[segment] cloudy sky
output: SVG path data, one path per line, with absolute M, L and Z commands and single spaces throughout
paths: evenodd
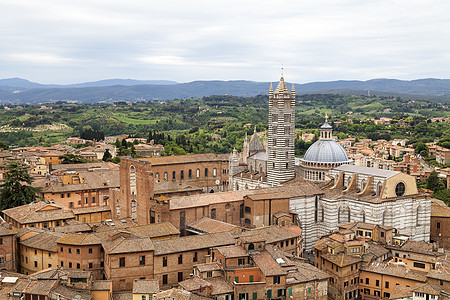
M 118 0 L 0 0 L 0 78 L 21 77 L 35 82 L 65 84 L 113 78 L 162 79 L 186 82 L 197 80 L 235 80 L 274 81 L 278 79 L 283 64 L 286 80 L 300 83 L 346 79 L 365 80 L 375 78 L 415 79 L 422 78 L 450 78 L 450 0 L 295 0 L 291 1 L 199 0 L 168 0 L 164 1 Z

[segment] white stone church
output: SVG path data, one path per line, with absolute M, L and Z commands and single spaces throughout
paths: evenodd
M 344 150 L 332 137 L 332 129 L 326 120 L 321 129 L 320 139 L 309 148 L 304 157 L 300 159 L 294 157 L 295 135 L 295 92 L 294 85 L 290 92 L 282 76 L 275 91 L 270 85 L 269 96 L 269 128 L 267 137 L 262 144 L 256 132 L 249 141 L 246 136 L 242 153 L 233 152 L 230 157 L 230 190 L 241 190 L 263 188 L 279 185 L 298 176 L 317 184 L 324 193 L 320 195 L 290 199 L 290 211 L 298 215 L 299 226 L 303 229 L 304 249 L 312 249 L 319 236 L 336 229 L 339 224 L 355 221 L 360 221 L 398 228 L 400 234 L 408 235 L 412 240 L 429 241 L 430 227 L 431 199 L 427 195 L 418 191 L 414 177 L 403 173 L 366 167 L 354 166 Z

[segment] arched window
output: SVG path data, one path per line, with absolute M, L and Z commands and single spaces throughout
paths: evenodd
M 176 171 L 173 171 L 172 174 L 172 180 L 176 180 Z
M 361 191 L 363 191 L 365 187 L 366 183 L 366 181 L 364 178 L 361 182 Z
M 422 209 L 420 205 L 417 207 L 416 214 L 416 226 L 418 226 L 422 225 L 421 222 Z
M 250 243 L 248 247 L 248 251 L 254 250 L 254 248 L 255 248 L 253 243 Z
M 245 184 L 245 190 L 248 190 L 248 184 Z
M 378 181 L 377 188 L 377 196 L 379 197 L 381 196 L 382 188 L 383 185 L 381 181 L 379 183 Z
M 211 219 L 216 219 L 216 209 L 214 208 L 212 209 L 211 210 L 211 214 L 210 215 Z
M 183 180 L 184 180 L 184 170 L 181 170 L 180 173 L 180 179 Z
M 361 214 L 362 216 L 362 222 L 365 223 L 366 221 L 366 217 L 364 209 Z
M 213 168 L 213 177 L 216 177 L 217 175 L 217 168 Z
M 395 192 L 398 197 L 400 197 L 404 195 L 405 193 L 406 188 L 404 183 L 403 182 L 399 182 L 399 184 L 398 182 L 395 188 Z
M 192 171 L 190 168 L 188 171 L 188 178 L 191 179 L 192 177 Z
M 130 194 L 132 195 L 136 195 L 136 170 L 135 166 L 132 165 L 130 168 Z
M 120 207 L 119 200 L 117 200 L 116 203 L 116 213 L 117 217 L 120 217 Z
M 197 169 L 196 172 L 196 177 L 199 178 L 200 176 L 200 169 Z
M 131 202 L 131 216 L 133 220 L 136 220 L 137 218 L 137 201 L 134 199 L 132 199 Z
M 164 180 L 167 181 L 168 179 L 168 173 L 166 172 L 164 172 Z
M 240 184 L 236 183 L 236 190 L 239 190 L 239 185 Z
M 245 206 L 245 213 L 246 213 L 250 214 L 251 212 L 251 207 L 247 206 Z
M 158 171 L 155 175 L 156 182 L 159 182 L 160 180 L 160 175 Z
M 205 177 L 208 177 L 208 168 L 205 168 L 204 174 L 205 172 Z

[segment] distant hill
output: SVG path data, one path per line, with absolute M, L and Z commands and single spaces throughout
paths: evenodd
M 36 103 L 63 100 L 73 100 L 82 102 L 164 100 L 179 98 L 186 98 L 228 94 L 238 96 L 251 96 L 268 93 L 269 82 L 257 82 L 240 80 L 234 81 L 197 81 L 186 83 L 178 83 L 171 81 L 145 81 L 126 79 L 112 79 L 68 85 L 44 85 L 17 78 L 0 80 L 0 101 L 4 103 Z M 366 81 L 345 81 L 315 82 L 303 84 L 295 84 L 296 93 L 336 93 L 357 94 L 396 95 L 406 98 L 417 99 L 427 99 L 439 102 L 450 102 L 450 79 L 422 79 L 406 81 L 391 79 L 374 79 Z

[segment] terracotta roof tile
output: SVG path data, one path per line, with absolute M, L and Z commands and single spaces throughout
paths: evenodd
M 106 240 L 101 243 L 106 253 L 111 254 L 127 253 L 152 251 L 155 250 L 153 243 L 149 238 L 129 238 L 119 237 L 114 240 Z
M 233 291 L 233 286 L 230 285 L 227 281 L 220 277 L 216 277 L 214 278 L 205 278 L 204 280 L 210 283 L 212 287 L 212 295 L 232 294 L 234 290 Z
M 232 245 L 228 246 L 224 246 L 215 248 L 216 250 L 222 254 L 225 258 L 229 258 L 246 257 L 248 256 L 247 252 L 242 246 L 238 245 Z
M 56 220 L 63 220 L 76 218 L 75 217 L 72 211 L 65 209 L 62 205 L 55 203 L 47 203 L 43 201 L 37 202 L 12 208 L 5 210 L 3 210 L 3 214 L 7 215 L 21 224 L 25 224 L 42 222 Z
M 154 294 L 158 292 L 159 292 L 159 282 L 157 279 L 139 280 L 135 279 L 137 280 L 134 280 L 133 291 L 134 294 Z
M 239 229 L 239 227 L 235 225 L 227 223 L 217 220 L 206 217 L 203 217 L 187 225 L 188 229 L 192 229 L 199 232 L 204 233 L 214 233 L 227 231 L 229 232 L 234 230 Z
M 48 231 L 50 232 L 42 232 L 28 238 L 21 238 L 19 243 L 27 247 L 43 250 L 51 252 L 57 252 L 57 243 L 56 243 L 63 235 L 64 234 Z
M 218 233 L 199 235 L 188 236 L 176 238 L 161 240 L 154 241 L 155 255 L 161 255 L 180 252 L 189 251 L 197 249 L 203 249 L 234 244 L 234 239 L 230 233 L 226 232 L 221 232 L 223 233 Z
M 148 161 L 154 166 L 162 165 L 181 164 L 195 163 L 199 162 L 216 161 L 224 161 L 228 162 L 229 158 L 229 154 L 218 154 L 218 155 L 211 153 L 206 153 L 204 154 L 191 154 L 175 156 L 165 156 L 146 158 L 139 158 L 139 160 Z
M 258 266 L 265 276 L 286 275 L 286 271 L 281 267 L 267 251 L 261 251 L 259 252 L 251 255 L 252 258 L 256 265 Z

